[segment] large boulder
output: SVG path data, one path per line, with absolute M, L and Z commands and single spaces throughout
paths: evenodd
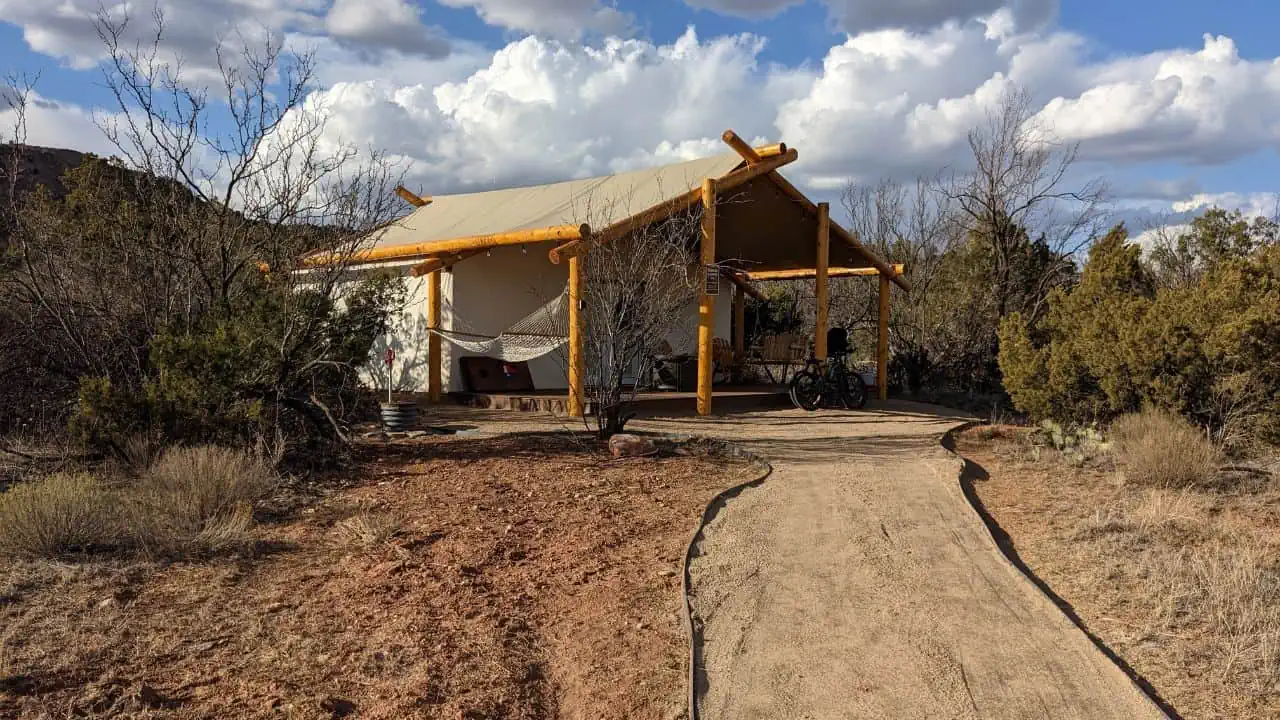
M 616 434 L 611 437 L 608 444 L 610 452 L 615 458 L 641 456 L 653 454 L 657 450 L 655 442 L 648 438 L 631 434 Z

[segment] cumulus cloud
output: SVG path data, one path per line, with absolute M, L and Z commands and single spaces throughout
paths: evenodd
M 1256 216 L 1275 217 L 1280 215 L 1280 193 L 1272 192 L 1256 192 L 1250 193 L 1226 192 L 1224 193 L 1198 193 L 1186 199 L 1174 202 L 1170 205 L 1175 212 L 1197 212 L 1212 208 L 1219 208 L 1227 210 L 1238 210 L 1248 217 Z
M 167 0 L 140 3 L 104 4 L 99 0 L 60 0 L 56 2 L 33 2 L 29 0 L 0 0 L 0 20 L 21 27 L 24 40 L 32 50 L 59 59 L 76 69 L 91 69 L 107 55 L 97 32 L 96 17 L 104 8 L 114 22 L 128 20 L 122 43 L 131 48 L 136 42 L 149 43 L 156 31 L 153 11 L 163 17 L 164 30 L 159 49 L 161 57 L 169 61 L 180 57 L 190 80 L 208 80 L 216 77 L 218 44 L 235 54 L 241 47 L 260 48 L 269 34 L 290 35 L 307 43 L 327 36 L 370 54 L 389 50 L 438 57 L 448 52 L 448 43 L 439 29 L 426 27 L 411 0 L 335 0 L 331 8 L 329 0 L 202 0 L 198 2 Z
M 1096 60 L 1078 34 L 1044 29 L 1027 30 L 1007 7 L 978 20 L 945 22 L 929 29 L 887 28 L 850 34 L 826 52 L 819 66 L 781 67 L 759 61 L 766 40 L 754 34 L 702 38 L 691 29 L 669 44 L 613 37 L 577 41 L 529 35 L 494 52 L 458 41 L 444 59 L 393 48 L 374 60 L 349 44 L 380 31 L 349 16 L 342 4 L 299 11 L 347 37 L 318 38 L 320 77 L 326 88 L 309 98 L 332 114 L 328 132 L 344 141 L 387 148 L 416 163 L 414 182 L 435 193 L 593 175 L 724 151 L 718 135 L 728 126 L 753 139 L 786 142 L 800 149 L 801 159 L 788 173 L 810 189 L 830 194 L 852 179 L 900 178 L 966 166 L 966 132 L 986 118 L 1009 88 L 1028 88 L 1040 122 L 1063 142 L 1080 142 L 1082 167 L 1103 169 L 1139 165 L 1154 160 L 1217 164 L 1280 145 L 1280 62 L 1242 59 L 1230 38 L 1206 37 L 1202 47 Z M 539 0 L 543 4 L 495 0 L 446 0 L 513 27 L 557 24 L 552 17 L 591 16 L 609 7 L 593 0 Z M 1130 197 L 1160 202 L 1188 201 L 1201 189 L 1192 181 L 1130 189 Z M 415 13 L 399 0 L 380 0 L 392 11 Z M 319 30 L 307 27 L 297 33 L 304 40 Z M 518 13 L 541 7 L 537 18 Z
M 366 49 L 395 50 L 404 53 L 438 57 L 449 54 L 449 44 L 442 31 L 426 27 L 422 21 L 420 8 L 404 0 L 335 0 L 326 17 L 326 27 L 331 37 Z
M 91 152 L 106 157 L 116 153 L 116 149 L 100 131 L 94 121 L 94 113 L 74 104 L 58 102 L 34 92 L 27 97 L 25 142 L 32 145 L 59 148 L 70 148 L 85 152 Z M 0 141 L 8 141 L 15 125 L 16 115 L 10 99 L 0 92 Z
M 498 51 L 487 66 L 458 82 L 402 85 L 386 80 L 341 83 L 311 98 L 330 112 L 329 131 L 351 142 L 378 145 L 415 162 L 414 181 L 436 193 L 508 184 L 604 174 L 643 165 L 725 151 L 717 136 L 730 124 L 748 136 L 769 136 L 778 100 L 772 93 L 785 91 L 785 84 L 764 80 L 755 60 L 764 42 L 751 34 L 702 41 L 691 29 L 669 46 L 637 40 L 609 39 L 597 48 L 529 36 Z
M 1004 10 L 1006 19 L 1018 28 L 1027 29 L 1041 27 L 1056 15 L 1059 0 L 823 0 L 832 18 L 842 30 L 853 33 L 871 30 L 896 28 L 912 30 L 928 30 L 950 21 L 963 21 L 992 16 Z M 790 7 L 801 4 L 805 0 L 685 0 L 691 6 L 749 18 L 768 18 Z
M 436 0 L 443 5 L 456 8 L 473 8 L 485 23 L 514 30 L 536 33 L 549 37 L 568 38 L 579 38 L 586 32 L 617 35 L 626 35 L 634 20 L 632 16 L 598 0 Z

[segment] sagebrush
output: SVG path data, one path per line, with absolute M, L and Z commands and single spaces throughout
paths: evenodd
M 121 537 L 119 518 L 115 511 L 112 493 L 96 478 L 86 473 L 59 473 L 18 483 L 0 495 L 0 553 L 16 556 L 53 558 L 71 553 L 92 551 L 116 545 Z
M 1208 484 L 1212 479 L 1221 461 L 1221 452 L 1204 431 L 1178 416 L 1165 411 L 1150 408 L 1139 413 L 1122 416 L 1111 425 L 1111 434 L 1120 467 L 1126 481 L 1132 483 L 1169 488 L 1182 488 Z

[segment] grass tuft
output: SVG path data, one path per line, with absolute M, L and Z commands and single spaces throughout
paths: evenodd
M 247 545 L 252 524 L 252 504 L 271 491 L 275 483 L 275 473 L 269 461 L 253 453 L 211 446 L 173 448 L 162 454 L 131 490 L 127 513 L 129 529 L 140 549 L 152 556 L 176 556 L 208 554 L 239 549 Z
M 111 493 L 93 476 L 82 473 L 60 473 L 16 484 L 0 496 L 0 552 L 17 556 L 52 558 L 72 553 L 89 551 L 115 545 L 120 537 L 117 519 L 112 511 Z
M 1222 459 L 1221 451 L 1205 434 L 1181 417 L 1161 410 L 1147 409 L 1140 413 L 1123 416 L 1112 423 L 1111 432 L 1117 457 L 1126 481 L 1132 484 L 1176 489 L 1205 486 L 1211 481 Z

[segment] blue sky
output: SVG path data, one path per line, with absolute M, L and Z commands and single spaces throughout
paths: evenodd
M 1280 2 L 1258 0 L 1218 3 L 1141 0 L 685 0 L 213 0 L 161 0 L 172 33 L 165 52 L 185 58 L 193 76 L 207 70 L 216 38 L 236 29 L 275 33 L 316 50 L 321 70 L 315 96 L 334 112 L 333 132 L 348 140 L 385 147 L 414 165 L 413 178 L 425 190 L 441 192 L 607 172 L 720 151 L 716 138 L 725 126 L 760 140 L 785 140 L 802 150 L 796 178 L 815 193 L 834 198 L 844 184 L 888 176 L 903 179 L 965 164 L 964 132 L 982 119 L 1004 86 L 1029 89 L 1043 121 L 1062 140 L 1081 144 L 1081 172 L 1108 177 L 1122 207 L 1159 213 L 1216 203 L 1255 210 L 1271 201 L 1280 172 L 1280 40 Z M 95 64 L 102 56 L 90 21 L 98 0 L 0 0 L 0 70 L 39 73 L 40 106 L 30 141 L 107 152 L 89 117 L 111 103 Z

